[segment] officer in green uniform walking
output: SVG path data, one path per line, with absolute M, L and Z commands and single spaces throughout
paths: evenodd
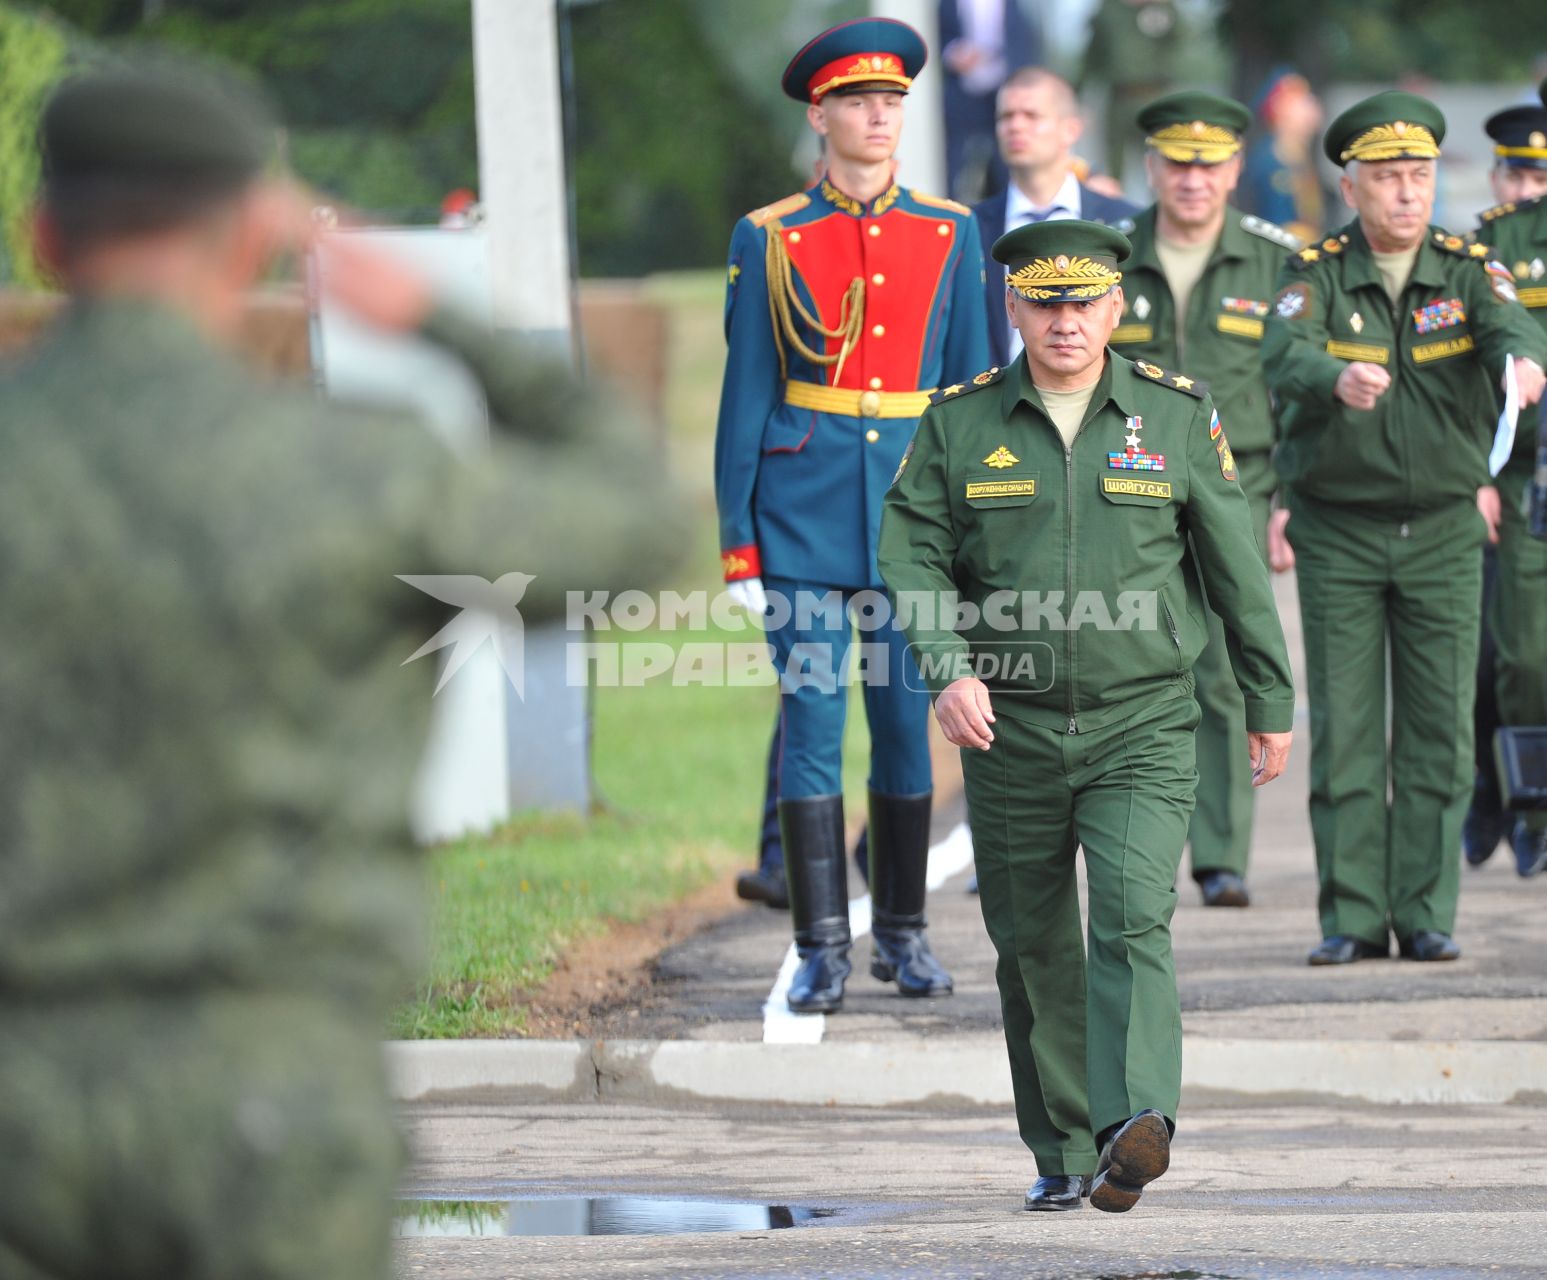
M 1211 397 L 1228 425 L 1240 485 L 1251 506 L 1257 549 L 1266 563 L 1266 530 L 1276 481 L 1270 458 L 1276 429 L 1260 358 L 1265 319 L 1285 253 L 1300 248 L 1300 241 L 1270 222 L 1241 212 L 1228 203 L 1242 170 L 1242 139 L 1252 115 L 1242 104 L 1204 92 L 1173 93 L 1144 107 L 1137 117 L 1147 145 L 1146 170 L 1157 202 L 1139 216 L 1129 237 L 1134 251 L 1124 270 L 1125 312 L 1110 341 L 1120 353 L 1207 379 Z M 1201 717 L 1196 741 L 1201 784 L 1189 832 L 1192 874 L 1207 906 L 1244 907 L 1250 903 L 1246 883 L 1254 805 L 1243 702 L 1228 663 L 1222 625 L 1211 613 L 1208 642 L 1194 671 Z
M 1096 1208 L 1123 1212 L 1167 1166 L 1180 1086 L 1181 1027 L 1169 928 L 1176 901 L 1175 879 L 1197 783 L 1193 666 L 1207 639 L 1206 585 L 1245 698 L 1251 757 L 1260 784 L 1280 773 L 1289 748 L 1294 693 L 1266 569 L 1252 548 L 1251 515 L 1223 427 L 1203 386 L 1192 377 L 1106 350 L 1124 303 L 1118 266 L 1130 253 L 1121 232 L 1082 221 L 1050 221 L 1013 230 L 995 243 L 992 256 L 1009 267 L 1007 309 L 1026 346 L 1017 361 L 936 393 L 885 501 L 878 563 L 948 739 L 961 747 L 984 919 L 992 938 L 1020 1130 L 1040 1173 L 1026 1199 L 1027 1209 L 1077 1209 L 1086 1187 Z M 1076 889 L 1075 849 L 1083 845 L 1089 885 L 1088 980 Z
M 387 1007 L 407 990 L 422 936 L 422 860 L 407 835 L 406 799 L 430 712 L 434 664 L 402 663 L 447 620 L 444 608 L 394 575 L 535 573 L 520 604 L 526 621 L 562 615 L 566 590 L 640 587 L 678 556 L 689 532 L 647 449 L 609 426 L 613 414 L 562 373 L 442 309 L 418 274 L 341 236 L 327 285 L 362 320 L 381 330 L 421 331 L 461 358 L 482 385 L 494 429 L 491 450 L 467 469 L 417 421 L 338 407 L 258 379 L 231 355 L 247 287 L 261 278 L 276 246 L 305 247 L 310 202 L 265 174 L 275 130 L 258 105 L 180 65 L 158 63 L 68 81 L 50 102 L 40 127 L 44 180 L 39 246 L 73 300 L 58 328 L 0 376 L 0 569 L 8 604 L 0 619 L 0 699 L 9 749 L 0 788 L 0 1275 L 10 1280 L 212 1276 L 364 1280 L 388 1275 L 391 1208 L 403 1159 L 379 1046 Z
M 1461 834 L 1472 764 L 1472 703 L 1480 605 L 1480 549 L 1486 530 L 1477 505 L 1496 419 L 1494 396 L 1512 354 L 1524 404 L 1534 404 L 1542 388 L 1543 334 L 1518 302 L 1513 278 L 1483 247 L 1429 225 L 1445 119 L 1432 102 L 1392 90 L 1357 103 L 1335 120 L 1323 139 L 1328 158 L 1345 169 L 1340 188 L 1357 219 L 1289 259 L 1269 319 L 1263 354 L 1268 381 L 1280 403 L 1281 442 L 1274 460 L 1287 493 L 1287 538 L 1295 553 L 1308 671 L 1311 729 L 1311 820 L 1319 875 L 1322 942 L 1308 956 L 1316 966 L 1386 956 L 1392 932 L 1404 957 L 1446 961 L 1460 954 L 1453 939 Z M 1389 645 L 1392 737 L 1386 740 Z
M 1494 481 L 1498 494 L 1496 569 L 1485 622 L 1494 642 L 1492 700 L 1479 690 L 1479 705 L 1495 704 L 1500 725 L 1547 725 L 1547 545 L 1529 535 L 1526 502 L 1536 462 L 1537 436 L 1528 416 L 1521 421 L 1512 453 Z M 1509 268 L 1520 300 L 1547 332 L 1547 198 L 1547 105 L 1513 107 L 1494 114 L 1485 124 L 1497 157 L 1490 178 L 1498 204 L 1482 214 L 1475 238 L 1491 247 L 1493 258 Z M 1478 776 L 1462 833 L 1467 862 L 1478 866 L 1489 858 L 1507 828 L 1492 758 L 1492 727 L 1479 722 L 1479 732 L 1487 731 L 1487 740 L 1477 743 Z M 1519 875 L 1527 878 L 1547 868 L 1547 813 L 1521 813 L 1509 833 Z

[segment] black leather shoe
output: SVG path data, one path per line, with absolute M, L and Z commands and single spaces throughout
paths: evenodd
M 797 1013 L 834 1012 L 841 1007 L 845 981 L 851 970 L 844 826 L 841 794 L 780 800 L 778 805 L 795 943 L 801 961 L 786 997 L 790 1009 Z
M 1399 939 L 1399 951 L 1402 958 L 1420 961 L 1453 961 L 1460 957 L 1461 949 L 1448 934 L 1435 930 L 1418 930 L 1411 937 Z
M 926 931 L 925 903 L 931 800 L 929 791 L 908 797 L 869 792 L 869 841 L 874 943 L 870 972 L 879 981 L 896 981 L 900 995 L 911 997 L 934 997 L 951 995 L 953 981 L 931 952 Z
M 787 1003 L 791 1011 L 799 1013 L 835 1012 L 841 1008 L 845 981 L 853 969 L 849 959 L 850 943 L 844 943 L 830 945 L 797 947 L 801 962 L 791 982 L 787 995 Z
M 1229 907 L 1244 908 L 1250 905 L 1250 898 L 1243 878 L 1233 872 L 1225 870 L 1204 871 L 1198 881 L 1202 894 L 1203 904 L 1208 907 Z
M 1092 1207 L 1105 1212 L 1126 1212 L 1138 1202 L 1144 1187 L 1164 1174 L 1169 1166 L 1170 1129 L 1164 1116 L 1157 1110 L 1147 1109 L 1140 1112 L 1118 1129 L 1104 1146 L 1092 1184 L 1090 1195 Z
M 1515 859 L 1517 873 L 1524 878 L 1530 878 L 1547 869 L 1547 831 L 1536 831 L 1528 828 L 1524 822 L 1516 822 L 1511 837 L 1511 843 Z
M 1509 827 L 1509 813 L 1502 808 L 1496 787 L 1479 775 L 1475 783 L 1471 802 L 1463 823 L 1462 836 L 1464 857 L 1469 866 L 1480 866 L 1487 861 L 1504 838 Z
M 882 982 L 896 981 L 900 995 L 921 998 L 948 996 L 954 992 L 953 980 L 932 954 L 924 928 L 886 928 L 878 924 L 873 927 L 874 948 L 870 968 L 871 975 Z
M 1360 938 L 1346 935 L 1334 935 L 1323 940 L 1307 957 L 1308 963 L 1313 966 L 1345 965 L 1364 959 L 1381 959 L 1389 957 L 1389 944 L 1374 944 Z
M 788 891 L 782 866 L 778 867 L 764 866 L 753 872 L 742 873 L 736 878 L 736 895 L 743 900 L 766 903 L 770 908 L 787 909 L 789 905 Z
M 1069 1175 L 1040 1176 L 1026 1193 L 1023 1208 L 1028 1211 L 1067 1211 L 1082 1208 L 1082 1198 L 1090 1195 L 1091 1176 Z

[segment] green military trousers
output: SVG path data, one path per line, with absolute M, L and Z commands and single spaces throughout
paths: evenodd
M 1192 874 L 1196 880 L 1213 871 L 1230 871 L 1244 877 L 1248 868 L 1255 800 L 1247 738 L 1244 701 L 1229 661 L 1222 622 L 1210 609 L 1208 643 L 1193 668 L 1201 717 L 1196 736 L 1197 769 L 1202 780 L 1188 836 Z M 1259 556 L 1267 563 L 1267 526 L 1276 479 L 1269 451 L 1235 454 L 1240 484 L 1250 502 Z
M 335 1001 L 244 992 L 191 996 L 169 992 L 0 1006 L 0 1275 L 7 1280 L 153 1280 L 192 1276 L 255 1280 L 384 1280 L 389 1271 L 391 1210 L 405 1151 L 389 1105 L 378 1025 Z
M 1502 509 L 1495 592 L 1490 620 L 1495 644 L 1495 688 L 1501 725 L 1547 725 L 1547 544 L 1530 536 L 1525 506 L 1534 463 L 1527 461 L 1509 463 L 1497 479 Z M 1547 827 L 1547 811 L 1530 811 L 1521 815 L 1532 829 Z
M 1453 931 L 1459 880 L 1461 828 L 1471 790 L 1473 762 L 1473 705 L 1479 629 L 1483 520 L 1469 501 L 1401 520 L 1295 499 L 1287 532 L 1295 553 L 1307 670 L 1311 739 L 1310 815 L 1320 884 L 1319 911 L 1323 936 L 1347 935 L 1386 946 L 1390 929 L 1402 940 L 1420 930 Z M 1390 743 L 1387 739 L 1388 649 L 1390 689 Z
M 1169 926 L 1177 900 L 1175 882 L 1196 786 L 1193 739 L 1199 712 L 1192 696 L 1179 696 L 1146 705 L 1124 720 L 1075 735 L 1011 719 L 999 701 L 991 750 L 962 752 L 982 911 L 997 954 L 996 972 L 1020 1131 L 1042 1176 L 1092 1173 L 1096 1163 L 1095 1135 L 1149 1107 L 1176 1118 L 1181 1073 L 1181 1023 Z M 1075 861 L 1076 847 L 1084 847 L 1089 903 L 1088 950 L 1082 941 Z

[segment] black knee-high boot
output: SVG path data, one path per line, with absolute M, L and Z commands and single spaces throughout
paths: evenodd
M 797 1012 L 832 1012 L 841 1006 L 845 980 L 851 971 L 846 860 L 842 795 L 823 795 L 778 801 L 795 942 L 801 961 L 786 998 L 791 1009 Z
M 895 796 L 869 792 L 870 850 L 874 948 L 871 964 L 871 975 L 883 981 L 896 981 L 900 994 L 912 997 L 944 996 L 953 993 L 953 981 L 931 952 L 926 931 L 925 900 L 932 792 L 908 796 Z

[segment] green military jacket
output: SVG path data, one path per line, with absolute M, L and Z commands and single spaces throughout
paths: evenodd
M 1144 359 L 1169 368 L 1182 368 L 1195 377 L 1206 380 L 1237 454 L 1271 449 L 1276 437 L 1273 412 L 1261 367 L 1261 348 L 1270 302 L 1287 253 L 1300 248 L 1299 240 L 1274 224 L 1229 208 L 1223 231 L 1189 301 L 1188 314 L 1179 324 L 1174 298 L 1156 251 L 1157 207 L 1152 206 L 1139 216 L 1129 237 L 1134 253 L 1123 265 L 1124 316 L 1111 337 L 1111 344 L 1129 359 Z
M 1517 301 L 1509 271 L 1490 260 L 1487 248 L 1434 228 L 1421 246 L 1399 305 L 1392 306 L 1358 221 L 1292 257 L 1284 269 L 1264 340 L 1263 359 L 1268 382 L 1279 402 L 1282 434 L 1274 465 L 1293 496 L 1402 516 L 1473 497 L 1488 480 L 1487 459 L 1497 420 L 1495 397 L 1507 353 L 1542 361 L 1547 339 Z M 1334 387 L 1347 362 L 1370 362 L 1386 369 L 1393 381 L 1371 411 L 1354 410 L 1335 398 Z
M 1539 198 L 1499 205 L 1480 214 L 1481 225 L 1475 234 L 1476 239 L 1488 245 L 1494 258 L 1510 270 L 1520 300 L 1547 333 L 1547 199 Z M 1531 414 L 1522 415 L 1511 460 L 1513 467 L 1534 467 L 1537 442 L 1536 432 L 1530 429 Z
M 1206 390 L 1192 379 L 1111 353 L 1073 446 L 1067 450 L 1033 385 L 1024 353 L 1006 370 L 980 375 L 971 387 L 944 388 L 924 415 L 883 507 L 878 563 L 927 684 L 935 694 L 962 675 L 976 674 L 989 684 L 997 713 L 1074 733 L 1107 725 L 1150 702 L 1192 695 L 1192 667 L 1207 640 L 1207 613 L 1196 566 L 1201 566 L 1210 605 L 1225 623 L 1230 658 L 1246 699 L 1247 726 L 1259 732 L 1290 729 L 1294 698 L 1285 647 L 1266 570 L 1256 552 L 1249 505 L 1236 480 L 1233 457 Z M 947 604 L 954 593 L 968 616 L 953 617 Z
M 428 327 L 482 382 L 494 428 L 490 451 L 464 466 L 417 421 L 382 411 L 352 410 L 260 381 L 173 311 L 145 302 L 78 303 L 40 344 L 0 377 L 0 578 L 8 605 L 0 617 L 0 711 L 10 752 L 0 776 L 0 1003 L 240 991 L 313 996 L 375 1029 L 415 958 L 422 929 L 422 861 L 407 834 L 407 795 L 431 708 L 435 661 L 404 664 L 455 612 L 395 576 L 536 574 L 519 605 L 526 623 L 563 615 L 566 589 L 643 587 L 681 553 L 688 525 L 643 440 L 611 425 L 620 417 L 560 371 L 447 314 Z

